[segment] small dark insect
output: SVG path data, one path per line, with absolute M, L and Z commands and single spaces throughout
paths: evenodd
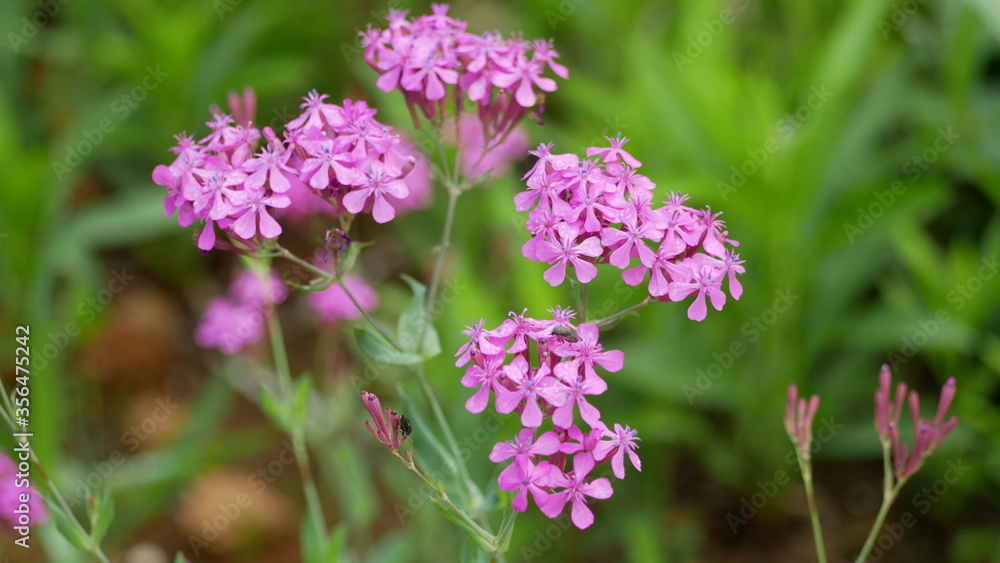
M 553 334 L 561 337 L 569 342 L 574 343 L 579 342 L 579 338 L 576 331 L 569 327 L 556 326 L 552 331 Z
M 410 421 L 404 414 L 400 414 L 399 426 L 399 430 L 402 436 L 405 437 L 411 434 L 413 429 Z

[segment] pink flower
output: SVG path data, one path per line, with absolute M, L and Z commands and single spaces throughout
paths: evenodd
M 473 413 L 481 413 L 488 404 L 490 390 L 499 393 L 501 388 L 500 379 L 503 375 L 502 364 L 506 356 L 501 355 L 477 356 L 477 362 L 469 367 L 461 381 L 462 385 L 466 387 L 478 387 L 477 392 L 469 398 L 465 405 L 466 409 Z
M 530 463 L 522 464 L 512 464 L 502 473 L 498 480 L 499 489 L 507 491 L 518 491 L 510 506 L 521 513 L 527 509 L 527 495 L 529 491 L 539 507 L 550 504 L 550 496 L 547 490 L 553 474 L 558 473 L 558 469 L 545 460 L 536 466 Z
M 339 284 L 334 283 L 325 290 L 309 293 L 307 299 L 310 305 L 326 323 L 334 323 L 340 320 L 356 320 L 362 317 L 361 313 Z M 342 280 L 348 289 L 365 311 L 372 311 L 379 305 L 379 295 L 362 277 L 352 274 L 345 274 Z
M 398 171 L 386 170 L 380 162 L 374 161 L 364 173 L 362 179 L 355 184 L 358 188 L 345 195 L 343 200 L 345 208 L 352 213 L 360 213 L 372 201 L 373 216 L 376 222 L 383 223 L 390 221 L 395 217 L 395 210 L 386 197 L 403 198 L 408 194 L 406 184 L 399 179 Z
M 568 384 L 573 384 L 580 378 L 586 379 L 590 386 L 587 388 L 596 391 L 587 394 L 596 394 L 603 393 L 607 387 L 606 383 L 599 377 L 594 369 L 595 364 L 610 372 L 617 372 L 622 369 L 624 361 L 624 353 L 617 350 L 604 351 L 602 345 L 598 342 L 599 330 L 596 324 L 587 323 L 577 327 L 577 341 L 564 343 L 554 348 L 552 353 L 569 360 L 557 364 L 554 370 L 555 374 Z
M 586 497 L 601 499 L 607 499 L 614 493 L 608 478 L 599 478 L 589 482 L 586 480 L 594 466 L 594 457 L 587 453 L 579 453 L 573 456 L 573 472 L 569 475 L 553 474 L 549 476 L 554 487 L 564 487 L 564 490 L 550 495 L 543 504 L 539 503 L 541 511 L 551 518 L 557 517 L 563 510 L 567 502 L 572 503 L 571 518 L 574 525 L 580 529 L 585 529 L 593 523 L 594 517 L 587 505 Z
M 689 319 L 696 321 L 704 320 L 707 314 L 705 300 L 706 294 L 715 309 L 721 311 L 727 298 L 720 288 L 723 277 L 723 273 L 710 262 L 688 259 L 683 263 L 691 272 L 691 278 L 686 281 L 676 281 L 670 285 L 668 294 L 671 301 L 679 301 L 693 294 L 697 294 L 694 301 L 689 307 L 687 313 Z
M 618 479 L 623 479 L 625 474 L 624 457 L 626 452 L 635 470 L 641 471 L 641 462 L 634 450 L 639 446 L 635 442 L 640 439 L 636 436 L 637 431 L 627 426 L 623 427 L 616 423 L 613 432 L 605 428 L 604 435 L 612 440 L 602 440 L 594 450 L 595 458 L 602 461 L 611 455 L 611 461 L 613 472 Z
M 401 424 L 401 416 L 398 412 L 387 407 L 383 409 L 377 396 L 366 391 L 361 391 L 361 398 L 373 421 L 365 421 L 365 427 L 372 435 L 392 451 L 397 451 L 408 436 L 408 432 Z
M 533 456 L 550 455 L 557 453 L 560 449 L 560 442 L 554 431 L 545 432 L 535 441 L 535 429 L 529 428 L 523 428 L 513 440 L 497 443 L 494 447 L 489 457 L 491 461 L 498 463 L 514 457 L 514 465 L 527 466 Z
M 504 374 L 516 385 L 516 389 L 511 391 L 502 389 L 498 392 L 496 403 L 497 411 L 503 414 L 511 413 L 523 400 L 524 409 L 521 415 L 521 423 L 528 428 L 536 428 L 542 424 L 542 413 L 538 403 L 540 398 L 557 407 L 564 403 L 565 398 L 556 379 L 550 375 L 550 369 L 547 364 L 537 368 L 530 368 L 523 356 L 517 356 L 511 364 L 503 367 Z
M 259 341 L 264 336 L 266 320 L 260 308 L 236 302 L 226 297 L 220 297 L 211 301 L 202 316 L 194 335 L 196 344 L 203 348 L 218 348 L 224 355 L 235 355 L 246 347 Z
M 276 239 L 282 232 L 281 226 L 277 222 L 268 212 L 268 208 L 281 208 L 288 207 L 291 202 L 287 195 L 281 194 L 275 194 L 268 196 L 264 190 L 248 189 L 237 193 L 233 196 L 231 213 L 236 219 L 232 226 L 233 232 L 242 239 L 254 239 L 259 232 L 263 239 Z
M 599 257 L 603 251 L 598 238 L 594 236 L 589 237 L 576 245 L 577 234 L 574 229 L 564 224 L 562 229 L 557 227 L 555 240 L 551 242 L 547 241 L 540 243 L 536 248 L 536 255 L 539 260 L 553 265 L 544 274 L 543 278 L 553 286 L 559 286 L 565 279 L 567 264 L 572 264 L 576 273 L 577 280 L 584 284 L 593 280 L 597 273 L 596 266 L 580 257 Z

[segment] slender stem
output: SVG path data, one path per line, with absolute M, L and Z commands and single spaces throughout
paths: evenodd
M 642 307 L 643 307 L 652 302 L 652 297 L 648 296 L 641 302 L 617 312 L 607 317 L 598 320 L 588 321 L 594 323 L 600 328 L 607 326 L 617 319 Z
M 299 257 L 284 247 L 276 243 L 275 248 L 283 258 L 285 258 L 301 266 L 327 280 L 331 280 L 336 279 L 334 275 L 326 271 Z
M 405 457 L 394 451 L 393 454 L 402 461 L 404 465 L 414 473 L 434 490 L 439 500 L 445 504 L 471 529 L 478 535 L 485 544 L 492 546 L 496 546 L 497 542 L 497 537 L 474 521 L 464 510 L 454 504 L 448 496 L 443 486 L 428 479 L 416 466 L 412 460 Z
M 476 510 L 483 503 L 482 495 L 472 480 L 469 473 L 457 441 L 438 401 L 424 374 L 423 364 L 417 364 L 413 366 L 413 370 L 419 382 L 423 396 L 431 408 L 432 413 L 437 423 L 441 427 L 445 440 L 448 444 L 459 475 L 465 485 L 470 508 Z
M 436 298 L 443 263 L 450 245 L 450 240 L 457 202 L 459 195 L 458 190 L 448 186 L 448 197 L 447 209 L 442 234 L 441 240 L 436 250 L 437 254 L 434 265 L 433 272 L 425 306 L 426 311 L 430 309 Z
M 867 559 L 872 549 L 892 505 L 897 497 L 900 490 L 907 480 L 907 477 L 899 480 L 891 490 L 885 491 L 882 504 L 867 538 L 860 553 L 855 560 L 855 563 L 864 563 Z
M 294 416 L 295 426 L 289 430 L 292 439 L 294 452 L 308 509 L 311 515 L 317 533 L 317 537 L 321 539 L 325 538 L 327 529 L 321 503 L 312 473 L 308 451 L 305 441 L 304 421 Z M 277 373 L 281 392 L 280 396 L 286 401 L 290 401 L 293 394 L 293 388 L 290 369 L 283 334 L 277 314 L 272 308 L 268 313 L 268 327 L 275 369 Z M 264 283 L 269 283 L 269 278 L 264 278 Z M 264 276 L 268 275 L 264 269 Z
M 798 454 L 798 459 L 806 492 L 814 540 L 817 553 L 818 563 L 826 563 L 826 555 L 819 515 L 815 501 L 811 470 L 811 463 L 809 459 Z
M 585 283 L 586 284 L 582 284 L 581 297 L 581 305 L 582 305 L 580 314 L 583 319 L 587 319 L 588 314 L 589 288 L 589 284 Z
M 363 308 L 347 286 L 341 279 L 336 282 L 342 289 L 366 321 L 389 343 L 398 351 L 403 352 L 403 346 L 385 329 Z

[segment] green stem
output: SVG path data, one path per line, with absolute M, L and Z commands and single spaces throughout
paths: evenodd
M 341 280 L 337 280 L 337 284 L 342 288 L 345 293 L 366 321 L 389 343 L 398 351 L 402 352 L 404 350 L 402 345 L 367 312 L 357 300 L 345 283 Z
M 798 459 L 806 492 L 814 540 L 817 553 L 818 563 L 826 563 L 826 555 L 819 515 L 815 501 L 811 471 L 811 464 L 810 460 L 799 455 Z
M 40 480 L 45 484 L 51 496 L 70 519 L 73 525 L 86 537 L 91 535 L 78 520 L 66 501 L 55 484 L 46 474 L 41 468 L 41 462 L 33 450 L 29 448 L 29 455 L 34 465 L 39 471 Z M 100 545 L 94 545 L 90 547 L 89 552 L 96 558 L 103 563 L 109 563 L 109 559 L 104 553 Z M 3 419 L 14 432 L 18 432 L 24 430 L 17 426 L 6 410 L 0 409 Z M 4 392 L 2 386 L 0 386 L 0 392 Z
M 462 509 L 454 504 L 448 496 L 443 486 L 431 481 L 416 466 L 412 460 L 405 457 L 394 451 L 393 454 L 402 461 L 404 465 L 426 483 L 435 491 L 437 498 L 456 514 L 463 522 L 467 526 L 478 535 L 482 543 L 490 547 L 495 551 L 498 536 L 494 536 L 491 532 L 485 529 L 474 520 Z
M 469 473 L 457 441 L 452 433 L 451 428 L 437 399 L 425 376 L 423 369 L 423 364 L 415 364 L 413 369 L 421 388 L 422 393 L 426 401 L 430 405 L 432 413 L 437 423 L 441 427 L 445 440 L 448 444 L 460 479 L 464 482 L 467 493 L 468 506 L 474 511 L 478 510 L 483 501 L 482 494 L 472 480 Z
M 647 296 L 643 301 L 635 305 L 634 305 L 601 319 L 591 321 L 587 321 L 595 324 L 600 328 L 607 326 L 617 319 L 642 307 L 643 307 L 652 302 L 652 297 Z
M 897 497 L 899 492 L 907 479 L 905 478 L 899 480 L 891 490 L 884 491 L 882 504 L 867 538 L 861 551 L 855 560 L 855 563 L 864 563 L 867 559 L 872 549 L 892 505 Z
M 321 540 L 325 538 L 327 529 L 318 492 L 312 475 L 311 466 L 305 439 L 304 421 L 300 420 L 294 416 L 295 426 L 289 430 L 293 444 L 293 448 L 308 509 L 311 515 L 317 534 Z M 268 327 L 275 370 L 279 380 L 280 395 L 285 402 L 290 401 L 293 395 L 293 388 L 290 369 L 283 334 L 277 314 L 273 309 L 268 311 Z M 263 278 L 264 283 L 268 283 L 269 278 Z M 266 268 L 263 275 L 268 275 Z
M 425 310 L 429 311 L 436 298 L 443 264 L 447 251 L 450 246 L 450 240 L 457 202 L 459 195 L 459 191 L 448 185 L 448 200 L 446 213 L 441 240 L 436 250 L 437 255 L 434 266 L 431 280 L 425 304 Z

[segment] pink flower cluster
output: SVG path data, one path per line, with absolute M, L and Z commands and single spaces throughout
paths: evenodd
M 31 525 L 43 524 L 48 520 L 48 514 L 45 504 L 39 492 L 34 489 L 27 480 L 18 478 L 19 471 L 16 463 L 4 453 L 0 453 L 0 520 L 4 520 L 11 527 L 25 525 L 25 516 L 29 517 Z M 28 495 L 28 512 L 26 515 L 23 510 L 18 511 L 22 504 L 20 495 Z
M 957 390 L 956 382 L 954 376 L 948 379 L 942 389 L 936 414 L 933 421 L 919 417 L 919 397 L 915 390 L 907 394 L 907 386 L 900 382 L 896 388 L 895 399 L 891 399 L 891 372 L 888 365 L 882 365 L 879 377 L 879 387 L 875 393 L 875 426 L 883 446 L 891 446 L 895 477 L 901 480 L 914 474 L 922 465 L 926 458 L 936 450 L 945 438 L 958 423 L 958 418 L 954 416 L 945 421 L 944 417 L 954 398 Z M 914 443 L 912 448 L 902 441 L 899 432 L 899 419 L 904 407 L 904 401 L 908 402 L 911 413 L 914 436 Z
M 223 354 L 232 355 L 257 342 L 263 337 L 266 326 L 265 308 L 273 304 L 279 304 L 287 298 L 288 290 L 275 271 L 271 271 L 267 288 L 256 273 L 246 270 L 238 275 L 231 284 L 226 295 L 213 299 L 204 312 L 195 333 L 195 341 L 201 348 L 218 348 Z
M 206 223 L 197 242 L 200 250 L 207 251 L 217 246 L 216 227 L 253 249 L 263 240 L 277 238 L 283 230 L 272 214 L 291 205 L 290 195 L 308 188 L 342 213 L 371 212 L 376 222 L 385 223 L 395 216 L 394 204 L 407 197 L 409 191 L 403 179 L 415 165 L 414 157 L 400 149 L 400 138 L 374 119 L 375 111 L 362 101 L 345 100 L 343 106 L 325 103 L 326 96 L 312 91 L 304 100 L 302 113 L 286 125 L 283 136 L 278 136 L 269 126 L 259 130 L 252 122 L 255 101 L 251 92 L 243 100 L 231 95 L 230 104 L 234 117 L 215 110 L 213 119 L 207 124 L 212 133 L 199 140 L 185 134 L 176 136 L 177 144 L 171 149 L 177 156 L 171 164 L 157 166 L 152 173 L 153 182 L 166 187 L 165 212 L 168 217 L 176 212 L 181 226 L 189 226 L 197 219 Z
M 500 137 L 517 124 L 530 108 L 544 105 L 544 93 L 556 91 L 556 81 L 544 75 L 547 68 L 561 78 L 568 78 L 568 70 L 554 60 L 559 56 L 548 40 L 525 41 L 519 37 L 505 39 L 498 33 L 473 34 L 466 31 L 467 23 L 448 16 L 449 5 L 432 3 L 432 14 L 408 20 L 406 11 L 391 11 L 387 17 L 388 27 L 384 29 L 370 27 L 361 34 L 365 61 L 380 74 L 376 84 L 384 93 L 400 88 L 415 120 L 415 108 L 420 108 L 425 117 L 440 125 L 449 101 L 448 96 L 450 86 L 454 104 L 461 109 L 466 99 L 475 103 L 488 140 Z
M 519 211 L 531 210 L 526 224 L 532 236 L 523 247 L 523 255 L 531 260 L 552 264 L 543 276 L 553 287 L 564 282 L 568 265 L 572 267 L 579 282 L 588 283 L 597 276 L 596 264 L 607 262 L 623 271 L 622 278 L 631 286 L 641 285 L 649 273 L 648 293 L 659 300 L 680 301 L 695 294 L 687 313 L 691 320 L 702 321 L 707 315 L 706 296 L 719 311 L 727 301 L 721 285 L 728 275 L 730 295 L 736 300 L 742 295 L 742 287 L 735 275 L 746 272 L 738 255 L 725 245 L 738 246 L 738 241 L 730 240 L 720 213 L 690 208 L 683 204 L 689 197 L 674 193 L 660 208 L 653 205 L 655 183 L 637 172 L 642 164 L 622 148 L 629 139 L 618 137 L 609 139 L 610 147 L 591 147 L 586 150 L 587 159 L 580 159 L 576 154 L 551 154 L 552 144 L 543 144 L 530 153 L 539 159 L 525 177 L 527 190 L 514 197 L 515 208 Z
M 595 369 L 617 372 L 623 368 L 624 354 L 619 350 L 604 350 L 598 339 L 598 327 L 593 324 L 572 325 L 574 312 L 556 307 L 552 312 L 553 320 L 539 320 L 513 313 L 497 329 L 485 330 L 483 320 L 463 331 L 471 340 L 458 351 L 457 368 L 470 364 L 461 381 L 463 386 L 478 389 L 465 405 L 470 412 L 479 413 L 486 408 L 492 394 L 496 411 L 502 414 L 517 412 L 524 427 L 513 440 L 496 444 L 490 456 L 495 463 L 513 460 L 500 474 L 498 481 L 500 490 L 517 491 L 511 506 L 521 512 L 526 511 L 529 493 L 544 514 L 555 519 L 570 502 L 572 523 L 582 529 L 591 525 L 594 517 L 587 505 L 587 497 L 602 499 L 610 497 L 613 491 L 608 478 L 593 476 L 595 467 L 608 461 L 616 478 L 624 478 L 626 453 L 635 469 L 642 470 L 636 450 L 636 430 L 615 423 L 613 432 L 602 422 L 600 412 L 587 399 L 605 392 L 608 386 Z M 547 417 L 551 419 L 553 428 L 536 436 Z

